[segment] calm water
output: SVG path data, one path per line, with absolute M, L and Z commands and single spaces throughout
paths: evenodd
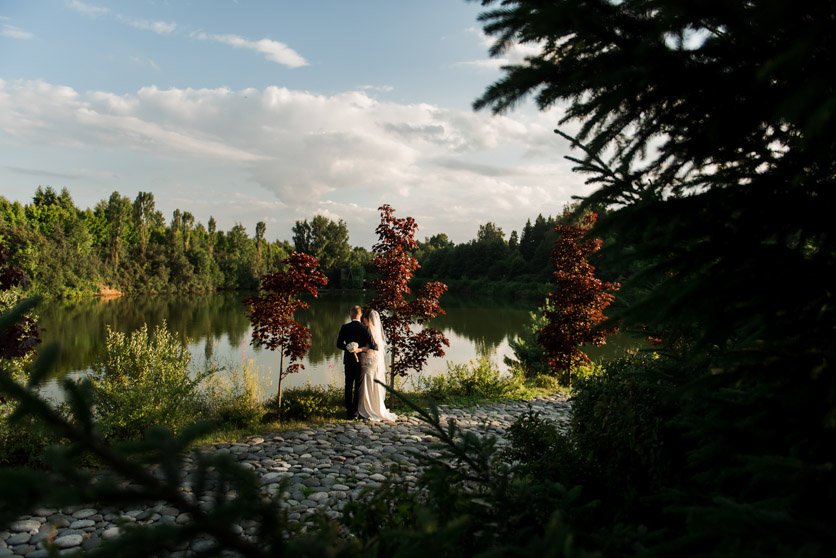
M 164 321 L 188 345 L 194 366 L 212 360 L 230 369 L 250 362 L 256 369 L 265 391 L 271 393 L 277 385 L 280 360 L 278 352 L 253 348 L 249 343 L 251 328 L 241 301 L 247 293 L 224 292 L 207 294 L 129 297 L 75 301 L 45 301 L 37 309 L 40 323 L 46 330 L 43 335 L 44 343 L 58 342 L 60 349 L 56 370 L 59 374 L 83 375 L 103 353 L 107 326 L 116 331 L 131 332 L 147 323 L 150 329 Z M 451 343 L 444 357 L 430 359 L 423 373 L 430 375 L 446 370 L 447 362 L 464 363 L 486 355 L 502 370 L 506 369 L 502 357 L 512 354 L 508 343 L 523 332 L 534 304 L 510 300 L 467 298 L 445 295 L 441 303 L 448 314 L 435 318 L 430 325 L 443 331 Z M 299 313 L 297 319 L 309 327 L 313 335 L 312 346 L 304 361 L 305 369 L 284 380 L 283 387 L 311 384 L 341 383 L 343 377 L 341 359 L 343 354 L 334 346 L 340 326 L 347 321 L 350 307 L 363 301 L 363 295 L 326 294 L 312 300 L 310 309 Z M 609 356 L 623 349 L 622 345 L 631 343 L 629 339 L 611 338 L 607 346 L 589 351 L 590 357 L 599 358 Z

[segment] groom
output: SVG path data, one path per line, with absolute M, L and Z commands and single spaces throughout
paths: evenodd
M 377 350 L 377 346 L 368 327 L 361 322 L 362 308 L 358 306 L 353 306 L 350 311 L 351 321 L 341 327 L 337 341 L 337 348 L 344 351 L 343 361 L 345 370 L 345 402 L 347 419 L 351 420 L 357 418 L 363 377 L 360 363 L 355 354 L 346 350 L 346 345 L 353 342 L 360 348 L 367 346 L 373 350 Z

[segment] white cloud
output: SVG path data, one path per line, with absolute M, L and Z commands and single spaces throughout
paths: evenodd
M 160 35 L 168 35 L 174 32 L 177 28 L 177 24 L 173 22 L 155 21 L 150 21 L 143 19 L 127 17 L 117 13 L 112 16 L 117 20 L 122 23 L 141 30 L 150 31 Z M 109 8 L 102 6 L 97 6 L 84 3 L 78 0 L 74 0 L 68 5 L 74 10 L 92 17 L 101 16 L 110 13 Z
M 109 12 L 109 8 L 101 6 L 96 6 L 84 3 L 79 0 L 73 0 L 68 6 L 78 12 L 90 15 L 101 15 Z
M 394 87 L 387 85 L 378 86 L 370 85 L 362 85 L 357 88 L 366 91 L 376 91 L 388 93 L 393 91 Z
M 473 238 L 478 224 L 494 220 L 508 233 L 539 213 L 556 214 L 571 195 L 590 191 L 559 157 L 567 145 L 551 131 L 556 113 L 509 117 L 442 109 L 434 105 L 382 102 L 359 90 L 326 96 L 274 86 L 263 89 L 160 89 L 148 86 L 125 96 L 104 91 L 78 92 L 71 88 L 38 81 L 0 81 L 0 129 L 17 147 L 73 146 L 75 152 L 108 159 L 130 159 L 133 153 L 170 168 L 171 188 L 194 200 L 230 196 L 232 191 L 268 202 L 267 206 L 245 202 L 218 203 L 212 211 L 235 213 L 229 220 L 262 219 L 266 212 L 286 224 L 318 213 L 347 221 L 354 243 L 370 246 L 378 219 L 376 209 L 385 202 L 393 205 L 401 216 L 414 216 L 421 227 L 421 237 L 443 231 L 459 242 Z M 84 164 L 114 168 L 108 162 Z M 167 187 L 154 177 L 158 189 Z M 137 178 L 139 184 L 153 179 Z
M 160 35 L 166 35 L 170 34 L 176 30 L 177 24 L 172 22 L 154 21 L 154 22 L 141 19 L 132 19 L 119 16 L 116 18 L 137 29 L 151 31 Z
M 515 43 L 508 46 L 504 53 L 501 56 L 484 59 L 465 61 L 458 64 L 494 70 L 497 70 L 503 66 L 510 65 L 519 65 L 524 63 L 526 58 L 539 55 L 542 51 L 542 45 L 538 44 L 523 44 Z M 477 34 L 481 42 L 486 49 L 492 47 L 495 41 L 493 38 L 487 35 L 482 31 L 475 28 L 471 28 L 467 31 Z
M 250 41 L 239 36 L 230 34 L 218 35 L 210 35 L 203 32 L 190 34 L 190 37 L 201 40 L 210 40 L 238 48 L 243 48 L 255 51 L 264 54 L 266 59 L 293 68 L 301 67 L 309 64 L 301 55 L 284 43 L 266 38 L 255 41 Z
M 159 71 L 159 67 L 153 59 L 149 58 L 134 57 L 130 57 L 131 61 L 140 66 L 147 66 L 152 68 Z
M 32 39 L 34 35 L 19 28 L 8 24 L 3 24 L 0 28 L 0 36 L 16 39 Z

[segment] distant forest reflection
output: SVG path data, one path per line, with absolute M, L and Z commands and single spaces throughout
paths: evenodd
M 41 324 L 46 330 L 43 335 L 45 343 L 57 342 L 60 348 L 56 369 L 61 374 L 86 371 L 103 354 L 107 327 L 117 331 L 130 332 L 147 323 L 151 328 L 165 321 L 169 330 L 176 333 L 189 347 L 195 363 L 213 359 L 228 365 L 253 359 L 261 374 L 276 375 L 279 367 L 278 355 L 270 351 L 253 349 L 249 344 L 250 326 L 242 300 L 249 293 L 235 292 L 218 292 L 203 294 L 140 296 L 127 296 L 113 299 L 59 300 L 45 301 L 37 310 Z M 452 343 L 444 358 L 431 361 L 426 372 L 431 374 L 446 369 L 445 361 L 466 362 L 483 355 L 491 357 L 503 370 L 502 357 L 509 352 L 508 341 L 522 333 L 534 304 L 510 300 L 502 300 L 444 295 L 442 304 L 447 313 L 434 319 L 431 326 L 441 329 Z M 363 303 L 363 294 L 348 295 L 326 294 L 310 301 L 312 307 L 297 317 L 312 330 L 313 344 L 305 360 L 306 370 L 290 380 L 289 385 L 304 383 L 326 383 L 341 380 L 341 354 L 334 344 L 340 326 L 346 322 L 350 306 Z

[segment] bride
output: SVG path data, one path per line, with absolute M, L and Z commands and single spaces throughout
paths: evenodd
M 385 341 L 378 312 L 374 310 L 367 310 L 362 317 L 363 323 L 368 326 L 379 350 L 372 350 L 367 347 L 361 349 L 361 363 L 363 378 L 360 401 L 358 410 L 360 415 L 372 421 L 396 421 L 398 416 L 388 410 L 384 403 L 385 389 L 374 381 L 386 382 L 385 350 Z

